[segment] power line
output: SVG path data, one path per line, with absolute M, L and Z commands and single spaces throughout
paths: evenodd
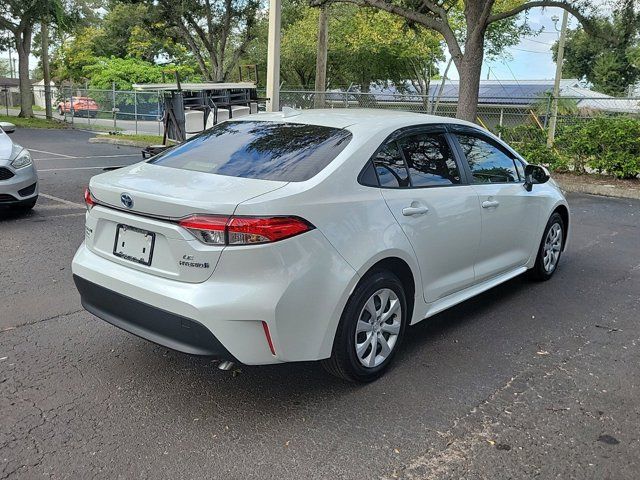
M 554 44 L 537 40 L 531 38 L 523 37 L 523 40 L 529 41 L 540 44 L 551 46 Z
M 512 50 L 522 51 L 523 52 L 540 54 L 549 55 L 550 52 L 548 51 L 537 51 L 525 49 L 523 49 L 515 47 L 511 47 Z
M 502 58 L 502 63 L 506 66 L 514 79 L 515 80 L 518 87 L 525 96 L 526 96 L 526 94 L 523 89 L 507 62 L 503 59 Z

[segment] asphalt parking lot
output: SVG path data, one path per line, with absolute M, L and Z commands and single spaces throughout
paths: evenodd
M 212 360 L 181 355 L 124 333 L 82 311 L 71 277 L 70 259 L 83 237 L 84 209 L 81 190 L 103 167 L 133 163 L 140 159 L 139 149 L 86 143 L 91 134 L 79 131 L 19 130 L 12 138 L 32 150 L 41 178 L 41 199 L 32 213 L 0 212 L 0 437 L 0 478 L 287 478 L 520 478 L 637 479 L 640 467 L 640 202 L 581 195 L 568 196 L 573 213 L 571 242 L 554 279 L 543 284 L 517 278 L 411 329 L 401 354 L 386 376 L 369 386 L 348 385 L 328 376 L 314 363 L 244 368 L 231 372 L 219 371 Z

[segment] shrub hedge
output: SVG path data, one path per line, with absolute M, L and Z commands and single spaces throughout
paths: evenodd
M 502 138 L 509 143 L 530 162 L 543 164 L 556 171 L 573 171 L 577 173 L 585 173 L 589 168 L 601 174 L 611 175 L 622 179 L 637 178 L 640 174 L 640 120 L 629 117 L 596 117 L 571 125 L 560 125 L 556 134 L 556 143 L 553 149 L 546 148 L 546 133 L 536 125 L 522 125 L 512 128 L 504 128 L 500 130 Z

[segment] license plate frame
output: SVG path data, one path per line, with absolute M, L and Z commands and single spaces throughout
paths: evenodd
M 113 255 L 115 256 L 131 262 L 146 266 L 150 266 L 152 262 L 155 244 L 155 233 L 125 224 L 117 224 L 113 251 Z M 119 246 L 121 238 L 129 235 L 129 241 L 132 241 L 140 246 L 144 242 L 146 242 L 146 247 L 143 246 L 143 249 L 149 248 L 148 256 L 145 260 L 146 252 L 143 250 L 140 257 L 134 256 L 135 253 L 123 251 L 124 244 Z M 132 232 L 136 235 L 143 235 L 145 239 L 136 238 L 128 232 Z

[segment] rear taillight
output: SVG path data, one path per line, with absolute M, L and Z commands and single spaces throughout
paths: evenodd
M 96 200 L 91 193 L 89 187 L 85 187 L 84 194 L 84 200 L 88 211 L 95 206 L 97 202 Z
M 269 243 L 285 239 L 305 232 L 315 228 L 310 223 L 298 217 L 258 217 L 236 216 L 228 217 L 195 215 L 179 221 L 179 225 L 187 229 L 200 241 L 209 245 L 245 245 Z
M 199 240 L 203 243 L 210 245 L 226 245 L 226 227 L 229 217 L 223 216 L 192 216 L 180 221 L 179 225 L 187 229 Z

